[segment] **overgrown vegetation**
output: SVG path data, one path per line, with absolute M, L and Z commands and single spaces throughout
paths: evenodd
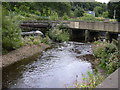
M 70 38 L 69 33 L 67 29 L 63 29 L 62 23 L 61 25 L 49 30 L 47 34 L 53 41 L 60 42 L 68 41 Z
M 40 45 L 41 43 L 50 44 L 51 43 L 49 37 L 47 36 L 43 38 L 44 37 L 38 36 L 27 36 L 23 38 L 22 37 L 22 41 L 23 45 Z
M 93 16 L 94 15 L 84 13 L 83 17 L 80 18 L 80 20 L 85 21 L 100 21 Z
M 90 90 L 92 90 L 92 88 L 96 88 L 105 78 L 105 77 L 113 72 L 120 67 L 120 53 L 118 49 L 119 47 L 118 41 L 114 40 L 113 39 L 112 43 L 105 42 L 99 41 L 95 41 L 93 44 L 93 52 L 95 56 L 98 60 L 97 61 L 98 66 L 102 68 L 108 73 L 105 74 L 107 74 L 106 76 L 101 74 L 99 71 L 94 71 L 94 73 L 92 73 L 88 72 L 87 76 L 85 75 L 83 75 L 82 82 L 79 82 L 76 78 L 76 82 L 70 87 L 75 88 L 84 88 Z
M 50 38 L 55 41 L 59 42 L 68 41 L 69 39 L 69 35 L 67 30 L 63 29 L 58 27 L 58 28 L 51 29 L 45 37 L 43 38 L 39 36 L 28 36 L 23 38 L 20 33 L 22 32 L 19 26 L 19 21 L 22 20 L 31 20 L 29 19 L 34 20 L 34 19 L 37 20 L 39 19 L 37 18 L 38 16 L 33 15 L 35 14 L 29 14 L 29 16 L 26 12 L 25 14 L 26 16 L 19 15 L 17 14 L 13 14 L 13 12 L 9 11 L 4 8 L 3 8 L 2 12 L 3 11 L 2 15 L 3 13 L 2 28 L 2 46 L 3 46 L 2 48 L 3 54 L 10 51 L 18 48 L 24 45 L 31 45 L 35 44 L 37 45 L 41 43 L 50 44 Z M 54 20 L 56 20 L 58 17 L 57 13 L 55 12 L 51 15 L 51 19 Z M 64 19 L 67 19 L 67 15 L 65 15 Z M 39 20 L 41 18 L 40 16 Z M 16 7 L 15 9 L 17 10 Z
M 83 79 L 82 83 L 79 83 L 77 79 L 76 82 L 75 82 L 73 87 L 76 88 L 88 88 L 88 90 L 92 88 L 96 88 L 96 86 L 100 84 L 105 78 L 104 76 L 99 73 L 92 73 L 88 72 L 87 75 L 83 75 L 82 81 Z
M 26 17 L 24 17 L 20 15 L 14 15 L 13 12 L 11 12 L 7 10 L 3 7 L 2 14 L 3 18 L 2 16 L 2 48 L 3 54 L 18 48 L 24 45 L 38 44 L 43 43 L 49 44 L 49 39 L 48 37 L 44 37 L 44 38 L 37 36 L 39 37 L 34 36 L 30 36 L 26 37 L 23 38 L 20 33 L 21 33 L 21 30 L 19 26 L 19 20 L 25 20 L 26 18 L 29 19 Z M 30 17 L 32 20 L 33 18 L 36 19 L 35 17 L 31 18 L 31 15 Z
M 94 44 L 93 48 L 93 52 L 95 56 L 95 57 L 99 59 L 99 63 L 98 63 L 100 67 L 104 68 L 109 74 L 113 72 L 118 68 L 120 67 L 120 54 L 118 50 L 118 45 L 117 47 L 118 43 L 117 45 L 118 42 L 117 41 L 115 45 L 112 41 L 112 43 L 103 42 L 99 41 L 96 41 Z
M 9 12 L 5 9 L 3 7 L 3 10 L 2 15 L 3 13 L 2 17 L 3 15 L 2 22 L 2 44 L 3 50 L 7 50 L 10 51 L 17 48 L 21 46 L 21 35 L 20 34 L 21 30 L 18 25 L 14 18 L 14 17 L 11 16 L 10 12 Z

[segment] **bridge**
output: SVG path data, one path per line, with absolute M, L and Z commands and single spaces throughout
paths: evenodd
M 93 39 L 95 37 L 92 36 L 97 36 L 97 37 L 101 35 L 97 33 L 105 32 L 107 40 L 108 39 L 109 39 L 113 37 L 116 38 L 118 37 L 118 34 L 120 34 L 120 23 L 118 22 L 111 22 L 95 21 L 61 21 L 63 20 L 59 21 L 61 20 L 57 21 L 51 21 L 47 20 L 43 21 L 45 20 L 34 21 L 30 20 L 32 21 L 25 21 L 21 22 L 20 27 L 24 29 L 25 28 L 51 28 L 57 25 L 58 24 L 62 23 L 64 27 L 68 28 L 71 32 L 69 33 L 73 34 L 77 29 L 76 35 L 77 33 L 77 37 L 78 36 L 83 35 L 84 32 L 85 40 L 88 41 L 90 40 L 88 40 L 89 38 L 89 37 L 93 37 L 93 38 L 90 39 Z M 94 35 L 89 33 L 93 33 L 94 31 Z M 78 34 L 79 32 L 79 35 Z
M 31 27 L 36 28 L 46 28 L 51 27 L 57 24 L 64 23 L 62 24 L 66 25 L 67 28 L 76 29 L 82 29 L 91 30 L 100 31 L 111 32 L 120 33 L 120 23 L 116 22 L 109 22 L 95 21 L 45 21 L 47 20 L 43 21 L 41 20 L 39 21 L 23 21 L 20 25 L 21 28 L 31 28 L 29 27 L 33 28 Z
M 69 26 L 71 27 L 69 28 L 82 29 L 90 30 L 99 31 L 112 32 L 120 33 L 120 26 L 119 28 L 120 24 L 120 23 L 116 22 L 103 22 L 101 21 L 97 22 L 99 21 L 93 22 L 79 21 L 73 21 L 75 22 L 70 22 Z

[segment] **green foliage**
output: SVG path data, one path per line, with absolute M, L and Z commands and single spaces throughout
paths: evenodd
M 107 7 L 108 6 L 104 3 L 96 2 L 74 2 L 72 3 L 73 9 L 77 8 L 81 8 L 85 10 L 85 11 L 89 11 L 87 10 L 93 11 L 96 6 L 99 6 L 103 8 L 103 12 L 106 11 Z
M 83 78 L 84 82 L 85 83 L 81 84 L 81 88 L 96 88 L 96 86 L 100 84 L 105 78 L 104 76 L 99 73 L 93 74 L 89 72 L 88 73 L 88 78 L 84 78 L 84 80 Z
M 90 14 L 84 13 L 84 16 L 80 18 L 81 20 L 86 21 L 97 21 L 97 20 L 94 16 Z
M 66 13 L 66 15 L 70 17 L 70 16 L 73 17 L 80 17 L 84 15 L 82 14 L 86 11 L 89 11 L 87 10 L 93 11 L 95 7 L 100 7 L 102 8 L 102 12 L 101 15 L 104 12 L 106 12 L 106 9 L 107 5 L 102 3 L 96 2 L 4 2 L 2 3 L 5 8 L 10 11 L 15 13 L 16 14 L 26 17 L 30 17 L 29 15 L 30 14 L 35 15 L 35 18 L 37 18 L 37 20 L 41 20 L 41 19 L 43 20 L 43 18 L 41 18 L 42 17 L 49 17 L 53 18 L 50 20 L 57 20 L 59 19 L 55 16 L 62 17 L 64 16 L 64 13 Z M 31 17 L 33 19 L 35 20 L 33 16 L 33 18 Z M 28 19 L 32 20 L 30 18 Z M 97 10 L 99 11 L 98 8 Z M 56 14 L 57 12 L 57 16 Z M 40 16 L 40 18 L 38 17 Z
M 108 11 L 104 12 L 103 12 L 102 16 L 105 18 L 108 18 Z
M 78 20 L 87 21 L 102 21 L 106 18 L 100 17 L 94 17 L 94 16 L 90 14 L 84 13 L 84 16 L 79 18 Z
M 82 9 L 75 9 L 74 13 L 75 11 L 75 16 L 78 17 L 82 17 L 85 11 Z
M 11 12 L 7 10 L 6 10 L 4 7 L 2 11 L 3 11 L 2 15 L 3 13 L 2 17 L 3 15 L 2 26 L 2 43 L 3 49 L 2 47 L 3 52 L 5 52 L 13 50 L 18 48 L 24 45 L 29 44 L 29 45 L 34 44 L 39 44 L 42 42 L 39 40 L 43 40 L 40 38 L 34 38 L 33 40 L 33 37 L 27 37 L 23 39 L 22 38 L 20 34 L 21 33 L 21 29 L 19 27 L 19 21 L 22 20 L 37 20 L 41 19 L 40 20 L 44 19 L 44 20 L 46 19 L 42 18 L 41 17 L 34 14 L 32 14 L 24 12 L 20 11 L 22 12 L 19 12 L 19 14 L 16 12 L 20 10 L 16 8 L 15 7 L 15 12 Z
M 47 35 L 46 37 L 44 37 L 41 41 L 41 43 L 50 44 L 51 44 L 50 39 Z
M 49 30 L 48 35 L 53 41 L 62 42 L 70 40 L 69 39 L 69 34 L 67 30 L 65 29 L 61 29 L 57 27 L 56 28 Z
M 35 14 L 39 16 L 48 16 L 49 17 L 52 13 L 52 11 L 55 11 L 58 15 L 59 16 L 63 16 L 63 13 L 67 13 L 67 15 L 70 15 L 71 6 L 70 2 L 3 2 L 3 4 L 6 8 L 7 9 L 13 12 L 20 13 L 24 16 L 24 15 L 23 11 L 24 12 L 32 14 Z
M 22 41 L 24 45 L 31 45 L 36 44 L 34 45 L 39 45 L 41 43 L 40 39 L 41 41 L 41 37 L 39 36 L 28 36 L 23 38 L 22 37 Z
M 116 10 L 116 14 L 115 18 L 120 22 L 120 1 L 118 2 L 109 2 L 108 5 L 108 9 L 109 15 L 108 13 L 109 18 L 114 18 L 114 10 Z
M 36 14 L 23 12 L 15 13 L 13 12 L 11 13 L 17 21 L 20 20 L 18 21 L 23 20 L 48 20 L 50 18 L 43 16 L 39 16 Z M 38 12 L 37 11 L 37 13 L 38 13 Z
M 13 16 L 15 16 L 17 20 L 59 20 L 61 18 L 63 20 L 81 20 L 81 19 L 75 18 L 76 17 L 82 17 L 82 19 L 83 20 L 88 20 L 88 21 L 92 20 L 95 21 L 95 18 L 94 18 L 90 16 L 83 16 L 85 12 L 86 11 L 90 11 L 88 10 L 92 11 L 95 10 L 99 17 L 100 16 L 103 14 L 103 15 L 106 19 L 107 15 L 107 13 L 102 13 L 105 12 L 106 12 L 106 8 L 107 6 L 108 5 L 97 2 L 76 2 L 78 3 L 74 2 L 70 3 L 71 2 L 3 2 L 4 7 L 11 12 L 12 12 Z M 72 17 L 71 19 L 69 18 Z
M 99 6 L 97 6 L 94 8 L 95 14 L 96 17 L 101 16 L 103 12 L 103 8 Z
M 69 18 L 66 13 L 64 13 L 63 20 L 68 20 Z
M 50 20 L 58 20 L 58 16 L 57 12 L 53 11 L 51 15 L 50 16 Z
M 82 77 L 83 80 L 80 84 L 77 79 L 76 82 L 75 82 L 73 87 L 76 88 L 87 88 L 87 90 L 91 89 L 90 90 L 92 89 L 90 88 L 96 88 L 96 86 L 100 84 L 105 78 L 104 76 L 97 72 L 98 73 L 92 73 L 88 72 L 87 75 L 83 75 L 83 79 Z
M 105 70 L 109 73 L 112 73 L 114 71 L 118 68 L 120 67 L 119 61 L 120 63 L 120 58 L 118 49 L 116 45 L 112 43 L 110 43 L 104 42 L 106 43 L 101 42 L 97 42 L 93 48 L 93 52 L 96 57 L 99 58 L 100 61 L 99 66 L 105 69 L 107 69 Z
M 22 45 L 21 42 L 21 34 L 20 36 L 21 29 L 19 27 L 17 22 L 15 21 L 13 15 L 12 17 L 10 13 L 10 12 L 3 8 L 2 12 L 3 11 L 2 15 L 3 13 L 2 17 L 3 15 L 2 20 L 2 41 L 3 51 L 5 49 L 9 51 L 17 48 L 21 46 Z M 8 16 L 7 16 L 9 12 L 10 15 Z
M 75 15 L 74 16 L 74 11 L 71 10 L 70 13 L 70 17 L 74 17 Z
M 44 38 L 40 36 L 27 36 L 23 38 L 22 39 L 22 43 L 25 45 L 40 45 L 42 43 L 46 44 L 50 44 L 50 40 L 48 36 L 44 37 Z

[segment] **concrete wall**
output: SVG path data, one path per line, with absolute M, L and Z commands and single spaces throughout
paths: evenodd
M 119 86 L 119 81 L 118 81 L 119 80 L 119 74 L 118 75 L 120 68 L 118 68 L 116 71 L 111 74 L 111 75 L 106 78 L 102 83 L 97 86 L 97 88 L 99 90 L 100 87 L 100 90 L 102 90 L 103 89 L 104 90 L 105 88 L 113 88 L 113 90 L 119 90 L 120 86 Z M 104 89 L 103 88 L 104 88 Z M 109 90 L 109 89 L 108 89 Z M 111 89 L 110 90 L 111 90 Z
M 71 21 L 69 25 L 70 28 L 79 29 L 86 29 L 90 30 L 103 31 L 113 32 L 120 33 L 120 27 L 119 29 L 120 23 L 116 22 L 93 22 L 79 21 Z

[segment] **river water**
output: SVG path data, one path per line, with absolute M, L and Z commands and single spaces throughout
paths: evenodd
M 2 86 L 3 84 L 3 88 L 36 88 L 60 88 L 71 87 L 76 80 L 77 77 L 77 81 L 82 82 L 83 75 L 87 75 L 87 73 L 88 71 L 92 73 L 93 71 L 91 62 L 89 62 L 91 58 L 89 57 L 93 57 L 92 53 L 91 46 L 92 45 L 78 42 L 63 42 L 65 43 L 54 44 L 54 45 L 51 49 L 45 50 L 47 51 L 42 52 L 42 54 L 37 56 L 37 58 L 33 58 L 25 59 L 4 69 L 3 70 L 3 81 Z

